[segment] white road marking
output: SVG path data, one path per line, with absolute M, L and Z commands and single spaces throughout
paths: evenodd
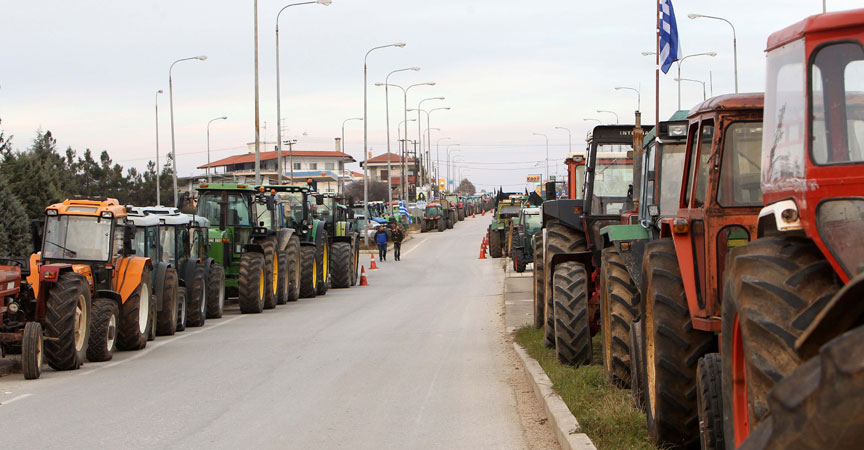
M 403 252 L 402 255 L 406 255 L 409 254 L 419 247 L 422 243 L 426 242 L 427 239 L 422 239 L 424 240 L 421 240 L 413 247 L 407 251 Z
M 33 394 L 24 394 L 2 402 L 0 405 L 6 405 L 8 404 L 27 397 L 31 396 Z

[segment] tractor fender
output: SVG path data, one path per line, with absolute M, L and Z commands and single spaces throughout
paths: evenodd
M 198 264 L 198 260 L 192 259 L 188 259 L 179 260 L 179 267 L 177 268 L 178 274 L 178 282 L 183 284 L 180 285 L 186 288 L 189 284 L 188 281 L 191 280 L 194 275 L 194 270 Z
M 169 267 L 170 269 L 170 264 L 163 262 L 157 262 L 154 269 L 151 273 L 151 284 L 153 288 L 156 300 L 156 310 L 162 312 L 164 286 L 166 273 Z
M 805 359 L 815 356 L 823 345 L 839 335 L 864 323 L 864 304 L 861 300 L 864 295 L 864 272 L 855 277 L 839 290 L 816 316 L 808 327 L 795 342 L 796 351 Z
M 242 248 L 243 248 L 244 252 L 250 252 L 259 253 L 263 254 L 264 252 L 263 246 L 259 243 L 257 242 L 254 242 L 250 243 L 244 244 Z
M 283 228 L 278 231 L 278 249 L 283 252 L 287 247 L 289 243 L 291 238 L 293 237 L 296 232 L 293 228 Z
M 122 297 L 120 293 L 116 291 L 112 290 L 97 290 L 94 294 L 94 298 L 104 298 L 109 299 L 115 302 L 118 306 L 118 309 L 122 304 Z
M 789 199 L 776 202 L 762 208 L 759 214 L 757 225 L 757 236 L 760 237 L 773 234 L 777 234 L 779 232 L 796 231 L 803 229 L 800 219 L 797 205 L 793 199 Z
M 144 269 L 149 267 L 152 272 L 153 264 L 150 258 L 133 256 L 121 258 L 114 273 L 114 281 L 113 285 L 119 288 L 115 289 L 120 293 L 123 303 L 134 293 L 137 288 Z
M 323 237 L 325 233 L 325 226 L 326 224 L 322 221 L 318 221 L 313 229 L 314 231 L 314 241 L 316 244 L 318 246 L 327 244 L 327 242 L 322 242 Z
M 600 232 L 603 242 L 603 248 L 614 246 L 625 265 L 632 281 L 637 288 L 641 286 L 642 260 L 644 249 L 650 237 L 648 230 L 641 225 L 609 225 L 601 229 Z

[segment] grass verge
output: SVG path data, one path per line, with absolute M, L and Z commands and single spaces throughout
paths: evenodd
M 553 388 L 562 398 L 579 423 L 582 429 L 600 450 L 615 449 L 659 449 L 648 439 L 645 414 L 635 406 L 629 390 L 620 389 L 608 382 L 604 376 L 602 364 L 584 366 L 577 368 L 560 364 L 557 360 L 554 350 L 544 347 L 542 331 L 526 325 L 514 333 L 516 341 L 539 363 L 553 383 Z M 602 361 L 600 353 L 598 333 L 594 340 L 594 361 Z

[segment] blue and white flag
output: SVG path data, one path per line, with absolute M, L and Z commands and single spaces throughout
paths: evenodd
M 659 46 L 660 50 L 659 57 L 661 68 L 664 74 L 668 72 L 673 62 L 680 60 L 682 55 L 673 5 L 671 0 L 659 0 L 660 24 L 658 32 L 659 38 Z
M 413 223 L 411 218 L 410 213 L 404 200 L 400 200 L 399 203 L 400 214 L 401 214 L 407 217 L 408 221 L 409 224 Z

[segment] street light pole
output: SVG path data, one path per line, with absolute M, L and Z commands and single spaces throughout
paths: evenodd
M 179 59 L 173 62 L 169 67 L 169 103 L 171 127 L 172 158 L 173 166 L 173 178 L 174 206 L 178 208 L 178 196 L 177 173 L 175 139 L 173 105 L 173 83 L 172 72 L 175 64 L 182 61 L 195 60 L 205 61 L 208 58 L 204 55 L 199 56 Z
M 641 111 L 641 94 L 640 90 L 635 88 L 629 87 L 616 87 L 613 89 L 618 90 L 629 90 L 633 91 L 637 93 L 637 111 Z
M 571 131 L 569 128 L 561 127 L 555 127 L 555 129 L 559 129 L 567 131 L 568 135 L 568 152 L 572 154 L 572 136 Z
M 546 181 L 550 180 L 549 179 L 550 174 L 549 169 L 549 161 L 548 140 L 548 136 L 544 134 L 538 133 L 534 132 L 536 133 L 532 133 L 533 135 L 542 136 L 545 138 L 546 144 Z
M 400 164 L 400 168 L 402 175 L 400 183 L 400 189 L 404 197 L 407 190 L 407 180 L 405 176 L 406 171 L 407 147 L 407 137 L 408 133 L 407 126 L 407 112 L 412 111 L 407 109 L 407 94 L 411 88 L 419 86 L 434 86 L 435 82 L 427 82 L 425 83 L 419 83 L 411 85 L 405 88 L 400 85 L 385 83 L 375 83 L 375 86 L 381 86 L 396 87 L 402 90 L 403 94 L 403 111 L 404 119 L 402 123 L 406 123 L 405 134 L 405 141 L 400 152 L 401 163 Z
M 718 54 L 714 52 L 707 52 L 705 53 L 701 53 L 684 56 L 684 57 L 677 61 L 678 80 L 679 79 L 681 78 L 681 63 L 688 58 L 698 56 L 709 56 L 713 57 Z M 681 110 L 681 84 L 679 80 L 678 83 L 678 110 Z M 737 87 L 736 92 L 737 94 Z
M 687 78 L 675 78 L 675 81 L 678 81 L 680 84 L 680 81 L 686 81 L 699 83 L 702 85 L 703 89 L 703 101 L 707 100 L 706 93 L 706 82 L 699 80 Z
M 214 121 L 219 120 L 226 120 L 228 116 L 224 116 L 216 118 L 210 120 L 207 125 L 207 173 L 208 183 L 213 182 L 210 174 L 210 126 Z M 157 202 L 158 205 L 158 199 Z
M 616 124 L 620 124 L 618 115 L 614 111 L 602 110 L 598 110 L 595 112 L 600 113 L 608 113 L 614 115 L 616 118 Z
M 702 18 L 706 18 L 718 20 L 725 22 L 732 28 L 733 36 L 733 49 L 734 71 L 735 93 L 738 93 L 738 73 L 737 50 L 737 36 L 735 28 L 733 24 L 729 20 L 719 17 L 706 15 L 696 14 L 691 13 L 687 15 L 691 19 Z M 824 3 L 823 8 L 824 10 Z M 679 75 L 680 78 L 680 72 Z
M 447 162 L 446 172 L 445 191 L 446 192 L 448 191 L 451 183 L 450 162 L 450 146 L 457 146 L 461 145 L 457 143 L 455 144 L 448 144 L 445 149 L 446 150 Z M 459 152 L 459 149 L 454 150 Z
M 395 73 L 405 71 L 419 71 L 420 67 L 411 67 L 392 71 L 386 76 L 384 85 L 385 89 L 386 120 L 387 140 L 387 145 L 388 191 L 388 210 L 390 211 L 390 215 L 393 215 L 392 208 L 392 164 L 390 144 L 389 115 L 389 77 Z M 405 179 L 405 174 L 403 171 L 401 179 Z M 402 92 L 407 92 L 404 88 Z M 407 128 L 406 130 L 406 140 L 407 138 Z M 405 196 L 405 192 L 401 193 Z M 405 95 L 407 98 L 407 93 Z
M 418 104 L 417 110 L 418 130 L 418 141 L 420 141 L 419 152 L 420 161 L 421 167 L 426 166 L 425 159 L 423 155 L 422 138 L 422 134 L 421 125 L 422 127 L 421 108 L 423 103 L 430 100 L 445 100 L 445 97 L 434 97 L 428 98 L 421 100 Z M 423 171 L 423 175 L 422 179 L 425 184 L 426 177 L 428 179 L 428 167 L 425 167 Z M 429 121 L 427 112 L 427 128 Z M 428 141 L 428 135 L 427 138 Z
M 163 90 L 159 89 L 155 96 L 155 103 L 156 145 L 156 205 L 161 205 L 160 200 L 160 192 L 161 188 L 160 181 L 161 169 L 159 165 L 159 132 L 158 117 L 159 119 L 158 110 L 158 95 L 163 93 Z
M 436 142 L 436 177 L 435 184 L 438 185 L 440 177 L 440 140 L 449 140 L 452 138 L 446 137 L 441 137 Z M 439 187 L 439 195 L 440 193 L 440 185 Z M 445 182 L 445 189 L 446 187 L 446 180 Z M 446 146 L 445 149 L 446 152 Z

